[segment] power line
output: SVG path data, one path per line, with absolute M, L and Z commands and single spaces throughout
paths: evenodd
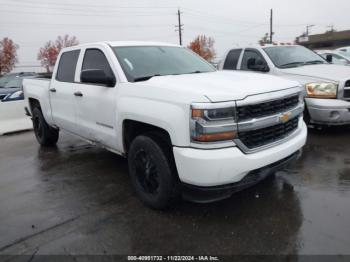
M 16 13 L 28 14 L 39 15 L 49 15 L 47 16 L 54 15 L 73 16 L 85 16 L 92 17 L 96 16 L 97 17 L 102 17 L 111 16 L 114 14 L 75 14 L 69 13 L 71 14 L 65 13 L 49 13 L 37 12 L 27 11 L 9 10 L 5 10 L 1 9 L 0 12 L 5 13 L 11 13 L 9 12 Z M 153 14 L 141 14 L 123 13 L 118 13 L 119 15 L 138 16 L 156 16 Z M 167 16 L 171 15 L 170 13 L 168 14 L 157 14 L 157 16 Z
M 267 23 L 256 22 L 240 20 L 233 19 L 217 15 L 215 15 L 190 9 L 188 8 L 184 8 L 182 9 L 189 10 L 185 13 L 188 14 L 188 12 L 192 15 L 209 18 L 210 19 L 215 19 L 216 22 L 218 20 L 216 19 L 224 20 L 229 23 L 245 24 L 250 25 L 267 25 Z
M 100 5 L 102 4 L 94 5 L 89 4 L 83 3 L 85 4 L 67 3 L 59 3 L 43 1 L 39 1 L 21 0 L 13 0 L 10 2 L 18 2 L 22 5 L 23 3 L 27 4 L 47 6 L 63 6 L 80 7 L 87 8 L 85 7 L 98 8 L 106 8 L 111 9 L 109 8 L 128 9 L 136 9 L 134 8 L 141 9 L 174 9 L 178 7 L 172 6 L 126 6 L 106 5 Z
M 46 10 L 63 11 L 68 11 L 72 14 L 82 13 L 85 14 L 95 14 L 97 13 L 105 15 L 108 14 L 118 14 L 141 15 L 146 14 L 155 15 L 171 15 L 172 13 L 167 11 L 165 12 L 163 11 L 159 12 L 159 11 L 150 13 L 149 11 L 145 12 L 138 11 L 135 13 L 136 12 L 131 12 L 127 10 L 126 12 L 115 9 L 102 10 L 94 9 L 96 10 L 88 9 L 84 9 L 86 10 L 80 9 L 76 9 L 61 7 L 44 6 L 40 7 L 29 5 L 30 6 L 23 4 L 20 5 L 16 4 L 3 4 L 2 7 L 15 8 L 24 8 L 35 9 L 35 11 L 39 10 L 48 11 Z
M 33 23 L 29 22 L 25 23 L 11 22 L 2 22 L 2 24 L 11 25 L 22 25 L 20 26 L 29 25 L 27 26 L 35 25 L 40 27 L 43 26 L 67 26 L 72 27 L 70 26 L 83 27 L 88 27 L 89 29 L 92 27 L 100 27 L 100 28 L 97 29 L 101 29 L 101 27 L 109 27 L 115 28 L 116 27 L 115 25 L 107 24 L 75 24 L 67 23 L 65 24 L 49 23 L 44 24 L 40 23 Z M 161 27 L 169 27 L 169 28 L 173 25 L 164 25 L 156 24 L 146 25 L 144 24 L 140 25 L 136 25 L 124 24 L 119 26 L 118 30 L 119 29 L 127 27 L 139 27 L 143 28 L 148 27 L 156 27 L 154 28 Z

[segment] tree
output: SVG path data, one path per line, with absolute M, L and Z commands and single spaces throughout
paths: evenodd
M 18 61 L 17 54 L 17 50 L 19 46 L 15 44 L 12 40 L 6 37 L 4 39 L 0 41 L 0 75 L 10 72 Z
M 56 62 L 58 55 L 62 48 L 73 46 L 79 44 L 79 43 L 75 36 L 70 37 L 70 36 L 66 34 L 62 37 L 63 36 L 58 36 L 55 42 L 49 41 L 46 43 L 44 47 L 40 48 L 37 59 L 41 61 L 41 65 L 46 68 L 47 72 L 51 72 Z
M 45 45 L 44 47 L 40 48 L 38 55 L 38 60 L 42 61 L 41 62 L 41 65 L 46 68 L 47 72 L 51 72 L 51 70 L 54 66 L 57 59 L 58 53 L 59 53 L 57 48 L 53 42 L 52 41 L 48 41 Z
M 210 62 L 212 61 L 216 54 L 216 53 L 213 46 L 214 46 L 215 41 L 214 40 L 212 37 L 208 37 L 204 35 L 199 35 L 191 42 L 190 43 L 188 47 L 190 49 L 199 55 L 206 60 Z

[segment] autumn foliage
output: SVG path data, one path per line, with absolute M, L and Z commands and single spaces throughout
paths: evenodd
M 79 43 L 75 36 L 70 37 L 69 35 L 64 35 L 66 36 L 58 36 L 56 40 L 54 42 L 52 41 L 48 41 L 45 45 L 44 47 L 40 48 L 37 58 L 37 59 L 41 61 L 41 65 L 46 68 L 47 72 L 51 72 L 56 62 L 57 58 L 58 55 L 62 48 L 73 46 L 79 44 Z
M 18 61 L 17 56 L 17 50 L 19 47 L 10 39 L 6 37 L 0 41 L 0 75 L 10 72 Z
M 199 35 L 191 42 L 190 43 L 188 47 L 189 48 L 196 53 L 206 60 L 210 62 L 212 61 L 216 54 L 213 45 L 214 47 L 214 40 L 212 37 L 208 37 L 204 35 Z

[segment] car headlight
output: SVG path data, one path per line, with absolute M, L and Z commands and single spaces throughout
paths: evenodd
M 314 98 L 336 98 L 337 96 L 337 91 L 338 85 L 333 83 L 308 83 L 310 84 L 306 84 L 307 97 Z
M 219 108 L 211 109 L 203 109 L 192 106 L 191 111 L 191 140 L 194 142 L 216 142 L 223 141 L 232 140 L 236 137 L 237 133 L 237 125 L 235 119 L 235 111 L 234 107 Z

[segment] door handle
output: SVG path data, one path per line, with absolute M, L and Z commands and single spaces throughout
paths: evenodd
M 56 92 L 56 89 L 54 88 L 50 88 L 49 91 L 52 92 Z
M 78 91 L 73 94 L 76 96 L 81 97 L 84 95 L 79 91 Z

